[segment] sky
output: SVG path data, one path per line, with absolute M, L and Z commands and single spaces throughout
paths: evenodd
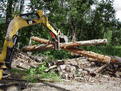
M 116 11 L 116 15 L 115 13 L 117 20 L 119 17 L 120 22 L 121 20 L 121 0 L 114 0 L 114 8 Z

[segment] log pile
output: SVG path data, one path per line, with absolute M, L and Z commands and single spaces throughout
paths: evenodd
M 105 78 L 105 81 L 111 79 L 109 78 L 113 79 L 110 77 L 114 77 L 118 78 L 121 77 L 121 64 L 111 64 L 99 63 L 97 66 L 97 62 L 93 62 L 91 61 L 86 57 L 79 57 L 77 58 L 69 59 L 57 60 L 53 63 L 50 62 L 53 65 L 49 65 L 47 69 L 46 68 L 45 72 L 51 72 L 53 71 L 58 72 L 58 73 L 62 79 L 70 80 L 74 80 L 86 82 L 95 82 L 100 81 L 100 82 L 104 80 Z M 47 63 L 48 65 L 49 63 L 49 62 Z M 105 77 L 106 75 L 106 79 Z
M 87 51 L 82 49 L 76 48 L 79 46 L 89 46 L 101 44 L 106 44 L 107 42 L 107 40 L 105 39 L 97 39 L 93 40 L 81 41 L 74 42 L 64 43 L 60 43 L 60 48 L 67 51 L 77 54 L 89 57 L 90 58 L 92 58 L 96 60 L 97 61 L 107 63 L 121 63 L 121 58 L 119 57 L 108 56 L 96 53 L 89 51 Z M 25 51 L 34 51 L 43 50 L 54 49 L 54 46 L 52 42 L 48 40 L 36 37 L 32 37 L 31 39 L 35 41 L 41 43 L 45 43 L 41 45 L 35 45 L 27 46 L 22 49 Z

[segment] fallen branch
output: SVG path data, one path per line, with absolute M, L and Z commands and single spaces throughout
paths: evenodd
M 92 72 L 90 72 L 91 77 L 92 76 L 96 76 L 96 74 L 100 73 L 103 69 L 107 67 L 109 64 L 105 64 L 103 65 L 97 69 Z
M 94 73 L 99 73 L 100 72 L 110 64 L 105 64 L 103 65 L 94 71 Z
M 58 67 L 56 66 L 58 65 L 52 65 L 54 66 L 50 66 L 47 70 L 46 68 L 45 72 L 49 72 L 51 70 Z

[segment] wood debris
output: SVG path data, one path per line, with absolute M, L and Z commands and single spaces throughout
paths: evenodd
M 42 57 L 40 58 L 31 56 L 25 53 L 21 52 L 19 52 L 17 51 L 14 56 L 14 58 L 11 66 L 13 67 L 11 68 L 27 69 L 28 69 L 32 67 L 36 67 L 41 64 L 41 62 L 45 59 L 47 59 Z
M 121 58 L 116 56 L 110 56 L 99 54 L 91 51 L 87 51 L 82 49 L 77 48 L 80 46 L 90 46 L 100 44 L 106 44 L 107 42 L 107 40 L 105 39 L 96 39 L 98 40 L 93 40 L 81 41 L 65 43 L 60 43 L 60 48 L 67 51 L 83 56 L 85 57 L 83 58 L 82 56 L 79 60 L 78 58 L 73 60 L 63 61 L 61 63 L 61 61 L 54 63 L 54 65 L 49 66 L 47 70 L 45 70 L 45 72 L 49 72 L 50 70 L 57 69 L 59 74 L 62 78 L 72 80 L 70 79 L 75 79 L 80 78 L 78 79 L 86 81 L 90 81 L 95 82 L 93 81 L 97 79 L 94 79 L 93 77 L 97 78 L 95 77 L 99 76 L 97 74 L 101 73 L 106 74 L 106 72 L 111 75 L 117 75 L 118 77 L 121 76 L 119 73 L 121 72 L 114 72 L 114 70 L 111 65 L 115 63 L 121 63 Z M 54 46 L 52 42 L 48 40 L 36 37 L 32 37 L 31 39 L 35 41 L 41 43 L 45 43 L 40 45 L 35 45 L 27 46 L 22 49 L 25 51 L 32 51 L 43 50 L 54 49 Z M 98 67 L 97 63 L 101 65 Z M 116 66 L 115 68 L 117 68 Z M 107 64 L 104 64 L 105 63 Z

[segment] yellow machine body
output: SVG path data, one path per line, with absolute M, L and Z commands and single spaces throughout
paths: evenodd
M 2 79 L 4 64 L 5 66 L 5 61 L 7 53 L 7 48 L 12 48 L 14 45 L 13 38 L 14 34 L 15 36 L 19 30 L 24 27 L 30 26 L 36 24 L 42 24 L 48 28 L 51 32 L 57 36 L 58 36 L 59 33 L 50 25 L 47 17 L 45 16 L 43 11 L 41 10 L 37 10 L 36 13 L 38 16 L 37 20 L 35 17 L 35 19 L 31 19 L 30 22 L 28 19 L 28 21 L 20 16 L 18 16 L 14 17 L 14 18 L 10 23 L 8 27 L 7 32 L 4 43 L 3 48 L 0 55 L 0 65 L 1 63 L 0 68 L 0 79 Z

